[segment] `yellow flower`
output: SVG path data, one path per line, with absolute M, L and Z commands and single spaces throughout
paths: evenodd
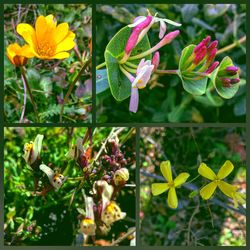
M 71 31 L 70 31 L 67 23 L 62 23 L 58 25 L 56 20 L 53 15 L 49 15 L 45 17 L 43 16 L 39 16 L 36 21 L 35 25 L 35 29 L 30 25 L 26 23 L 22 23 L 17 25 L 17 33 L 22 36 L 29 46 L 31 51 L 35 57 L 42 59 L 62 59 L 67 58 L 71 55 L 67 51 L 72 49 L 75 45 L 74 39 L 76 35 Z
M 217 175 L 214 173 L 212 169 L 208 167 L 205 163 L 201 163 L 198 169 L 199 174 L 208 179 L 212 181 L 201 189 L 200 192 L 201 197 L 206 200 L 210 199 L 214 193 L 217 187 L 227 196 L 231 198 L 233 198 L 233 194 L 237 196 L 236 193 L 237 188 L 234 186 L 223 181 L 224 177 L 225 178 L 233 171 L 234 167 L 232 163 L 228 160 L 227 160 L 220 169 Z M 236 196 L 235 199 L 237 199 Z
M 187 173 L 183 173 L 179 174 L 173 181 L 172 174 L 172 173 L 170 161 L 165 161 L 161 163 L 160 168 L 162 173 L 164 177 L 167 181 L 167 183 L 154 183 L 151 188 L 152 190 L 152 194 L 155 196 L 169 190 L 168 195 L 168 199 L 167 201 L 170 208 L 176 209 L 178 206 L 178 199 L 177 197 L 175 188 L 180 186 L 180 185 L 184 184 L 190 175 Z
M 16 43 L 12 44 L 11 44 L 7 47 L 6 52 L 8 58 L 11 63 L 17 67 L 23 66 L 27 63 L 28 59 L 33 57 L 33 54 L 31 53 L 28 45 L 20 46 Z

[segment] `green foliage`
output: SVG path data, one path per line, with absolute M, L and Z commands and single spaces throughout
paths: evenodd
M 124 54 L 125 47 L 128 39 L 131 33 L 131 28 L 125 27 L 119 31 L 115 34 L 107 46 L 105 50 L 105 59 L 107 70 L 108 79 L 110 87 L 111 92 L 114 98 L 118 101 L 122 101 L 130 96 L 131 92 L 131 83 L 127 77 L 122 73 L 119 67 L 119 62 Z M 132 51 L 131 56 L 141 53 L 150 49 L 150 44 L 147 36 L 145 36 Z M 138 59 L 132 62 L 139 65 L 140 60 Z M 151 56 L 147 56 L 146 59 L 151 59 Z

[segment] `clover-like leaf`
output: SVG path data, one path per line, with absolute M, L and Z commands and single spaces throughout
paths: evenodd
M 107 70 L 105 69 L 101 69 L 103 70 L 97 70 L 96 73 L 96 94 L 99 94 L 103 92 L 109 88 L 108 78 L 107 75 Z
M 211 75 L 210 78 L 218 94 L 222 97 L 226 99 L 229 99 L 233 97 L 237 92 L 239 88 L 239 83 L 231 85 L 230 87 L 224 87 L 222 81 L 221 82 L 221 77 L 222 73 L 226 70 L 226 68 L 230 66 L 234 66 L 234 65 L 230 57 L 226 56 L 227 57 L 224 57 L 219 66 Z M 238 73 L 233 76 L 231 76 L 231 79 L 235 78 L 239 78 L 239 77 Z
M 183 87 L 187 92 L 193 95 L 203 95 L 206 91 L 207 84 L 208 78 L 206 77 L 201 77 L 200 75 L 186 71 L 186 70 L 189 65 L 187 65 L 187 61 L 188 59 L 192 54 L 195 47 L 196 46 L 192 44 L 184 48 L 182 51 L 179 63 L 179 69 L 178 74 L 182 81 Z
M 118 101 L 122 101 L 130 96 L 131 92 L 131 83 L 127 77 L 122 73 L 119 67 L 119 62 L 123 56 L 126 44 L 129 37 L 131 33 L 131 28 L 126 26 L 116 33 L 116 34 L 107 45 L 104 56 L 105 56 L 105 61 L 106 63 L 108 80 L 111 92 L 114 98 Z M 150 49 L 150 43 L 146 34 L 144 37 L 137 45 L 132 51 L 131 56 L 139 54 Z M 138 59 L 133 61 L 134 64 L 139 64 L 140 60 Z M 144 59 L 151 60 L 151 54 Z

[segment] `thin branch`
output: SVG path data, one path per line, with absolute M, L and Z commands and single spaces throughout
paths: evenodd
M 136 232 L 136 228 L 134 228 L 129 230 L 128 231 L 128 232 L 122 236 L 120 237 L 116 240 L 109 245 L 111 246 L 116 246 L 117 245 L 124 240 L 129 236 L 135 232 Z

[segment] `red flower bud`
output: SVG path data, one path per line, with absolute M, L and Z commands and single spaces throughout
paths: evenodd
M 212 37 L 208 36 L 200 42 L 194 49 L 194 53 L 197 53 L 203 46 L 207 46 L 211 39 L 211 38 Z
M 217 61 L 215 62 L 204 72 L 209 74 L 212 73 L 214 71 L 219 64 L 219 62 Z
M 158 67 L 160 62 L 160 53 L 157 51 L 154 55 L 152 59 L 152 65 L 154 65 L 154 69 L 155 71 Z
M 210 53 L 213 49 L 217 47 L 218 43 L 218 41 L 216 40 L 212 42 L 211 42 L 209 46 L 207 48 L 208 53 Z
M 216 55 L 217 51 L 217 49 L 215 48 L 211 50 L 210 53 L 208 52 L 207 62 L 205 62 L 209 65 L 212 63 Z
M 240 79 L 238 78 L 234 78 L 232 79 L 231 80 L 231 84 L 235 84 L 240 82 Z
M 197 65 L 203 60 L 206 55 L 207 51 L 206 46 L 202 46 L 204 47 L 200 48 L 195 57 L 193 63 Z
M 229 78 L 222 78 L 220 79 L 223 85 L 223 86 L 228 88 L 231 87 L 231 79 Z

